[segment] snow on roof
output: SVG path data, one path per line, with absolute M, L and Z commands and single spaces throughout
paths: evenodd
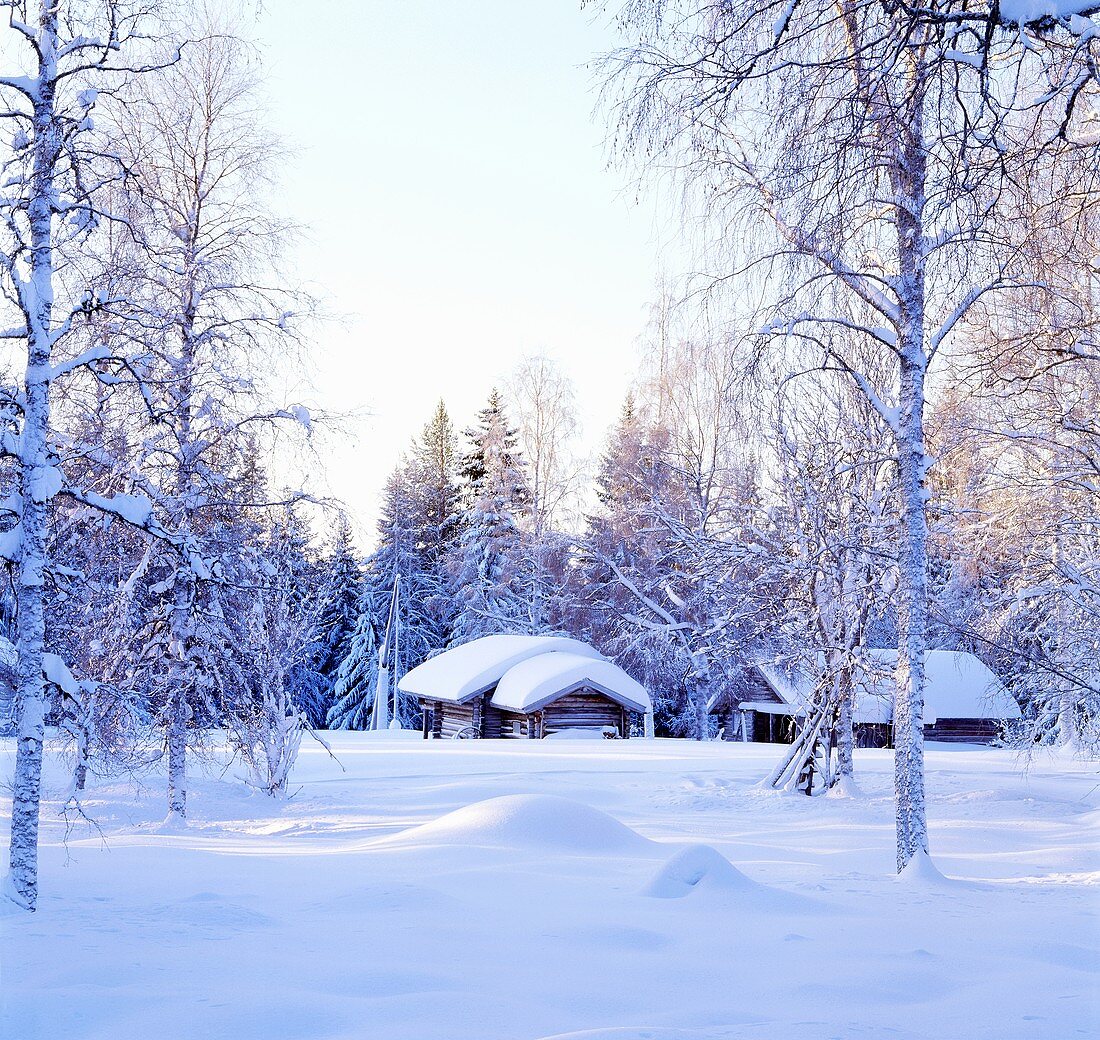
M 490 703 L 498 709 L 523 713 L 535 711 L 562 694 L 586 686 L 595 689 L 627 708 L 639 712 L 649 712 L 651 704 L 647 690 L 611 661 L 569 652 L 550 652 L 531 657 L 513 666 L 502 676 Z
M 931 649 L 925 656 L 926 680 L 923 723 L 932 724 L 941 718 L 1013 719 L 1021 717 L 1018 705 L 993 673 L 971 653 Z M 897 650 L 869 649 L 864 652 L 867 666 L 857 675 L 852 719 L 858 723 L 888 723 L 892 721 Z M 760 665 L 759 670 L 775 693 L 788 705 L 801 709 L 809 700 L 813 687 L 812 679 L 796 673 L 789 675 L 776 666 Z M 752 710 L 764 710 L 752 704 Z
M 804 707 L 785 703 L 769 702 L 739 702 L 738 711 L 752 711 L 765 714 L 788 715 L 804 715 Z
M 787 668 L 775 662 L 763 662 L 756 665 L 759 672 L 773 692 L 786 704 L 800 704 L 809 700 L 813 692 L 814 679 L 796 668 Z
M 1021 715 L 1018 705 L 991 670 L 969 652 L 934 650 L 926 652 L 925 661 L 926 677 L 924 714 L 923 723 L 931 725 L 941 718 L 1015 719 Z M 878 666 L 873 672 L 869 669 L 863 684 L 866 696 L 874 696 L 878 701 L 892 696 L 897 656 L 897 650 L 870 650 L 866 653 Z M 857 693 L 857 705 L 862 696 Z
M 486 636 L 444 651 L 408 672 L 397 685 L 402 692 L 428 699 L 461 703 L 492 688 L 511 667 L 537 655 L 554 652 L 563 652 L 575 656 L 604 660 L 603 656 L 585 643 L 566 637 L 544 637 L 501 634 Z
M 888 674 L 872 680 L 865 676 L 855 681 L 852 711 L 853 722 L 859 724 L 891 724 L 893 720 L 894 695 L 897 690 L 892 669 Z

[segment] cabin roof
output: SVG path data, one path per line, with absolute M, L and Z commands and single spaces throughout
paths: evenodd
M 1011 719 L 1021 717 L 1018 705 L 991 670 L 973 655 L 963 651 L 931 650 L 925 654 L 926 679 L 923 724 L 932 724 L 942 718 Z M 866 665 L 856 675 L 853 720 L 858 723 L 888 723 L 892 721 L 897 650 L 869 649 L 862 654 Z M 813 678 L 806 673 L 788 673 L 773 665 L 761 665 L 759 670 L 771 689 L 786 704 L 801 710 L 810 699 L 813 689 Z
M 618 666 L 607 660 L 568 652 L 548 652 L 531 657 L 513 666 L 501 677 L 490 703 L 501 710 L 528 713 L 536 710 L 564 694 L 587 686 L 629 709 L 646 713 L 651 707 L 649 695 L 641 685 Z
M 973 654 L 960 651 L 935 650 L 925 653 L 926 677 L 924 723 L 931 724 L 942 718 L 1014 719 L 1021 716 L 1019 706 L 993 672 Z M 870 694 L 877 694 L 879 699 L 889 698 L 892 706 L 894 675 L 898 654 L 896 650 L 872 650 L 867 652 L 877 666 L 864 682 Z
M 544 654 L 558 653 L 604 661 L 603 655 L 583 642 L 568 637 L 497 634 L 483 637 L 446 650 L 408 672 L 397 685 L 402 692 L 428 699 L 460 703 L 471 699 L 497 685 L 508 670 L 529 658 Z

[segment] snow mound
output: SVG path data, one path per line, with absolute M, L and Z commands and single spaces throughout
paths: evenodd
M 863 797 L 863 792 L 856 781 L 851 776 L 842 776 L 837 779 L 832 788 L 827 792 L 826 797 L 834 800 L 851 799 L 858 799 Z
M 896 882 L 916 891 L 929 890 L 980 888 L 981 886 L 973 882 L 946 876 L 938 869 L 930 856 L 925 852 L 919 852 L 911 858 L 908 864 L 895 878 Z
M 587 805 L 561 797 L 529 794 L 497 797 L 472 804 L 425 824 L 414 827 L 382 840 L 385 844 L 490 846 L 521 848 L 526 847 L 588 853 L 641 851 L 651 849 L 654 843 L 608 815 Z
M 699 844 L 683 849 L 666 862 L 643 890 L 643 895 L 659 898 L 682 898 L 697 891 L 710 890 L 730 891 L 756 889 L 756 884 L 739 871 L 723 856 L 710 846 Z

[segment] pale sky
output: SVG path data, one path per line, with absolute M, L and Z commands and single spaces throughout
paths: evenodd
M 276 207 L 305 227 L 307 239 L 294 253 L 294 269 L 344 321 L 318 330 L 314 400 L 325 408 L 363 413 L 350 424 L 357 438 L 334 451 L 328 485 L 347 502 L 369 543 L 380 485 L 441 396 L 460 430 L 522 356 L 541 351 L 556 359 L 576 382 L 587 451 L 597 450 L 637 367 L 637 343 L 656 284 L 662 227 L 652 196 L 638 201 L 625 173 L 608 169 L 603 117 L 595 117 L 594 73 L 583 65 L 616 43 L 614 35 L 579 9 L 579 0 L 310 0 L 268 0 L 255 30 L 263 50 L 272 124 L 294 153 L 283 171 Z

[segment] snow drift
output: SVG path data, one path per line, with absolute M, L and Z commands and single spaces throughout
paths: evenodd
M 656 844 L 610 816 L 587 805 L 563 797 L 527 794 L 502 796 L 474 803 L 431 821 L 383 839 L 379 844 L 408 845 L 443 845 L 548 849 L 588 853 L 652 852 Z
M 737 891 L 755 890 L 760 887 L 738 870 L 723 856 L 710 846 L 698 844 L 683 849 L 667 861 L 642 891 L 643 895 L 667 899 L 682 898 L 700 890 Z

